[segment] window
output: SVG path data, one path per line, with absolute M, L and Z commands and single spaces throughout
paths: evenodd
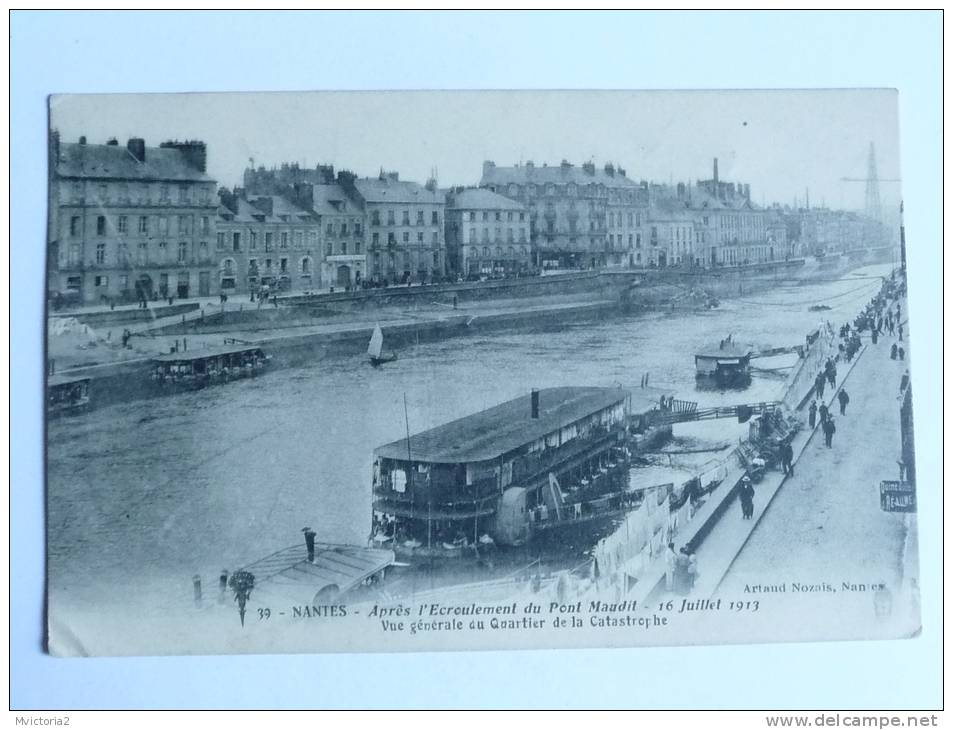
M 80 235 L 80 230 L 81 218 L 78 216 L 72 216 L 70 220 L 70 236 L 74 237 Z
M 417 213 L 416 220 L 416 224 L 421 226 L 424 225 L 424 211 L 422 210 L 418 210 Z
M 354 233 L 355 237 L 360 237 L 362 234 L 362 227 L 361 223 L 358 222 L 354 224 Z
M 348 245 L 346 241 L 342 241 L 344 242 L 341 242 L 341 253 L 343 254 L 347 254 L 347 251 Z
M 168 184 L 161 184 L 159 188 L 159 196 L 160 202 L 169 202 L 170 198 L 170 189 Z
M 273 232 L 265 232 L 264 236 L 265 250 L 267 252 L 271 251 L 273 247 Z
M 106 216 L 97 216 L 97 235 L 102 236 L 106 235 Z
M 502 240 L 502 232 L 500 227 L 495 227 L 494 232 L 494 240 L 498 242 Z
M 402 213 L 402 225 L 410 225 L 410 216 L 408 210 L 404 210 Z
M 127 274 L 123 274 L 119 276 L 119 287 L 120 291 L 124 291 L 128 289 L 129 282 Z
M 288 269 L 288 258 L 282 257 L 280 260 L 280 273 L 287 273 Z
M 73 201 L 78 201 L 82 199 L 82 192 L 83 190 L 81 182 L 73 182 L 71 188 L 71 193 Z
M 417 233 L 417 240 L 418 244 L 423 244 L 424 238 L 424 233 L 421 231 Z
M 201 216 L 201 233 L 204 235 L 208 235 L 210 232 L 210 218 L 207 216 Z
M 394 211 L 390 208 L 387 212 L 387 225 L 395 225 L 395 218 Z
M 142 184 L 139 188 L 139 199 L 140 203 L 148 203 L 150 200 L 150 188 L 148 184 Z
M 166 235 L 168 232 L 168 218 L 164 216 L 160 216 L 158 219 L 158 231 L 159 235 Z
M 119 233 L 127 233 L 128 229 L 128 217 L 124 215 L 119 215 L 117 221 L 117 228 Z
M 287 249 L 289 245 L 289 235 L 287 231 L 282 231 L 280 234 L 280 249 Z
M 75 267 L 80 263 L 81 247 L 79 244 L 72 244 L 69 246 L 68 259 L 68 265 L 71 267 Z
M 249 230 L 249 250 L 252 251 L 257 249 L 257 232 L 253 230 Z
M 232 248 L 233 252 L 241 252 L 241 232 L 232 232 Z
M 361 243 L 360 241 L 356 241 L 354 245 L 354 253 L 356 254 L 360 254 L 361 252 Z
M 519 230 L 519 238 L 520 242 L 524 242 L 526 239 L 526 229 L 522 227 Z
M 177 217 L 177 233 L 181 235 L 190 233 L 190 223 L 191 219 L 190 216 L 181 215 Z
M 333 254 L 333 244 L 329 241 L 326 245 L 326 256 L 332 256 Z
M 108 276 L 104 275 L 99 275 L 94 277 L 94 285 L 97 287 L 108 287 Z
M 199 257 L 202 262 L 207 261 L 208 257 L 208 246 L 207 242 L 203 241 L 199 243 Z
M 308 256 L 301 259 L 301 273 L 308 276 L 311 272 L 311 260 Z
M 313 230 L 309 232 L 309 247 L 313 249 L 317 247 L 317 231 Z
M 159 242 L 158 249 L 159 247 L 159 262 L 164 263 L 168 261 L 167 255 L 168 253 L 168 249 L 167 242 Z
M 371 225 L 376 226 L 380 225 L 380 211 L 376 209 L 371 212 Z
M 128 248 L 128 244 L 124 243 L 120 243 L 118 247 L 117 254 L 117 259 L 120 264 L 129 264 Z
M 511 228 L 507 228 L 507 236 L 506 238 L 507 242 L 512 243 L 514 240 L 514 233 L 512 228 L 510 227 Z
M 188 245 L 186 242 L 180 242 L 178 245 L 178 255 L 177 259 L 178 263 L 185 263 L 187 259 L 187 255 Z
M 470 228 L 469 231 L 469 241 L 470 243 L 474 243 L 476 242 L 477 238 L 476 228 Z
M 478 253 L 478 249 L 475 247 L 471 247 L 470 250 L 470 256 L 471 258 L 475 258 L 479 255 Z
M 409 232 L 404 232 L 402 237 L 404 243 L 409 243 Z
M 95 260 L 97 264 L 105 264 L 106 247 L 104 243 L 101 243 L 96 246 Z
M 490 249 L 488 246 L 484 246 L 483 249 L 483 254 L 484 258 L 488 258 L 490 255 Z
M 519 220 L 520 222 L 524 222 L 525 214 L 524 212 L 520 212 L 519 215 Z
M 137 265 L 143 265 L 147 264 L 149 259 L 148 254 L 148 242 L 141 242 L 138 244 L 137 255 Z
M 438 231 L 433 231 L 432 234 L 432 242 L 435 246 L 439 244 L 439 235 Z
M 334 224 L 330 222 L 328 222 L 326 228 L 326 235 L 330 237 L 334 236 Z
M 188 203 L 190 198 L 189 191 L 189 187 L 186 185 L 179 185 L 179 203 L 184 204 Z
M 396 243 L 396 237 L 394 232 L 388 232 L 388 245 L 395 245 Z
M 502 212 L 500 211 L 495 211 L 495 220 L 497 221 L 501 221 L 502 219 Z
M 148 234 L 148 216 L 139 216 L 138 227 L 138 234 L 144 235 Z
M 105 184 L 100 184 L 98 187 L 98 196 L 101 201 L 108 201 L 108 186 Z
M 225 250 L 226 244 L 226 234 L 223 232 L 218 232 L 217 235 L 216 246 L 216 250 L 221 252 Z
M 379 233 L 375 231 L 372 235 L 372 245 L 376 247 L 377 246 L 379 245 Z
M 489 240 L 489 230 L 486 226 L 482 230 L 482 241 L 484 242 L 488 242 Z
M 489 219 L 489 215 L 488 211 L 483 211 L 482 214 L 482 220 L 484 221 L 488 221 Z

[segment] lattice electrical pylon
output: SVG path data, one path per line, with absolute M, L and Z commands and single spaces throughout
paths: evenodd
M 867 171 L 867 177 L 865 191 L 865 213 L 868 218 L 878 222 L 882 222 L 882 215 L 879 188 L 879 180 L 877 174 L 875 151 L 874 143 L 871 142 L 869 147 Z

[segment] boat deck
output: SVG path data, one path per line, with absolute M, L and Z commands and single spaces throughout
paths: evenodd
M 303 544 L 283 549 L 243 568 L 255 576 L 255 588 L 252 595 L 259 601 L 297 605 L 312 605 L 313 600 L 320 591 L 332 587 L 337 589 L 334 595 L 341 595 L 361 585 L 365 579 L 382 571 L 396 561 L 392 550 L 365 548 L 357 546 L 316 543 L 314 563 L 307 561 L 307 547 Z

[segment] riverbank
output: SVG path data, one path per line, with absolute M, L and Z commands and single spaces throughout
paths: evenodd
M 584 289 L 544 296 L 462 303 L 415 299 L 413 308 L 390 305 L 371 310 L 304 306 L 262 307 L 234 300 L 222 306 L 210 304 L 150 321 L 139 321 L 127 327 L 133 335 L 125 348 L 120 341 L 121 330 L 98 331 L 94 337 L 81 343 L 48 336 L 48 358 L 57 373 L 93 379 L 93 405 L 150 395 L 148 373 L 152 357 L 186 346 L 192 352 L 220 344 L 227 338 L 264 346 L 276 367 L 294 366 L 325 358 L 357 355 L 363 351 L 375 324 L 381 323 L 388 349 L 398 349 L 411 344 L 509 328 L 540 329 L 631 314 L 635 312 L 678 311 L 699 306 L 687 293 L 697 288 L 660 281 L 680 274 L 657 271 L 654 282 L 632 282 L 629 271 L 613 272 L 581 272 L 575 275 L 520 280 L 520 287 L 559 285 L 565 276 L 573 278 L 573 288 L 584 282 Z M 745 295 L 786 284 L 797 285 L 801 280 L 777 280 L 777 265 L 766 269 L 737 290 Z M 729 270 L 687 275 L 716 277 L 727 291 L 734 289 L 739 271 Z M 342 293 L 333 297 L 352 299 L 362 293 Z M 421 291 L 425 287 L 409 287 L 410 291 Z M 793 269 L 804 270 L 803 261 Z

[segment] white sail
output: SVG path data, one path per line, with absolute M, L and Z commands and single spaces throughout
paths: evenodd
M 367 352 L 370 357 L 375 358 L 380 358 L 383 345 L 383 334 L 379 325 L 376 325 L 369 343 Z

